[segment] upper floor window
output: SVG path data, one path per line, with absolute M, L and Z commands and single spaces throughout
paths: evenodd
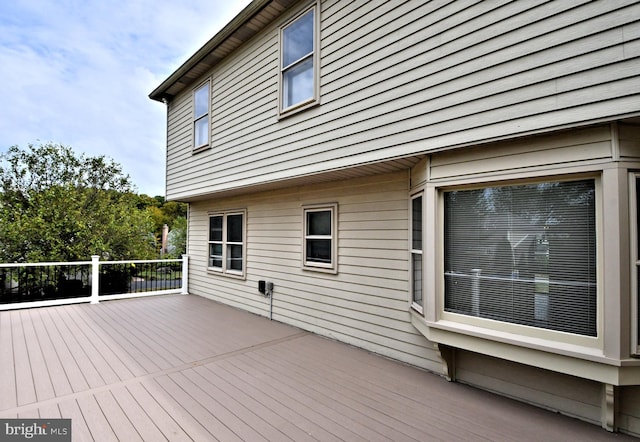
M 316 62 L 316 8 L 312 8 L 281 29 L 281 75 L 280 79 L 281 91 L 281 112 L 286 112 L 303 105 L 314 102 L 316 98 L 317 69 Z
M 194 144 L 193 148 L 196 149 L 208 146 L 209 142 L 209 135 L 210 93 L 210 82 L 208 81 L 194 90 L 193 97 L 193 134 Z
M 592 337 L 597 336 L 596 226 L 595 179 L 573 181 L 557 181 L 444 191 L 444 308 L 446 312 Z
M 209 251 L 208 268 L 212 270 L 240 276 L 244 275 L 245 263 L 245 221 L 246 217 L 244 211 L 235 212 L 221 213 L 210 215 L 209 220 Z
M 333 272 L 337 270 L 336 259 L 336 220 L 337 204 L 333 204 L 325 206 L 304 207 L 303 211 L 304 221 L 303 266 L 308 269 L 332 271 Z

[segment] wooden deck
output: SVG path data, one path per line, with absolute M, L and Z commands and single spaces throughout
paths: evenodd
M 72 418 L 73 441 L 93 440 L 148 441 L 172 440 L 318 441 L 537 440 L 636 440 L 626 436 L 607 433 L 598 427 L 459 384 L 449 383 L 438 376 L 275 322 L 195 296 L 176 295 L 88 304 L 0 312 L 0 418 Z

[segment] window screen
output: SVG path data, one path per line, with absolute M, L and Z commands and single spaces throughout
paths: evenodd
M 594 179 L 568 182 L 551 182 L 523 185 L 489 187 L 481 189 L 450 191 L 444 194 L 445 218 L 444 235 L 445 263 L 445 311 L 501 321 L 590 336 L 596 336 L 596 267 L 595 186 Z

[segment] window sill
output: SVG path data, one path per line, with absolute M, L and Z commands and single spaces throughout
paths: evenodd
M 315 99 L 311 99 L 285 109 L 279 111 L 278 118 L 280 120 L 282 120 L 311 108 L 319 106 L 319 100 Z
M 246 275 L 242 273 L 222 272 L 224 271 L 212 268 L 207 268 L 207 274 L 210 275 L 220 276 L 235 279 L 242 280 L 246 280 Z
M 303 271 L 309 271 L 322 273 L 333 274 L 337 274 L 338 272 L 336 268 L 323 267 L 317 266 L 319 267 L 313 266 L 303 265 L 302 268 Z
M 428 321 L 419 313 L 410 308 L 411 324 L 431 342 L 536 367 L 613 385 L 640 385 L 640 360 L 623 360 L 606 357 L 600 348 L 580 346 L 490 330 L 446 320 Z
M 201 146 L 197 147 L 196 147 L 192 149 L 192 154 L 197 154 L 208 150 L 212 147 L 209 144 Z

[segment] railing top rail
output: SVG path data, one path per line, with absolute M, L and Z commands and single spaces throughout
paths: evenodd
M 79 265 L 91 265 L 93 261 L 75 261 L 71 262 L 49 262 L 27 263 L 0 263 L 0 268 L 34 267 L 45 266 Z M 181 259 L 158 259 L 154 260 L 129 260 L 107 261 L 99 261 L 99 265 L 109 264 L 150 263 L 169 263 L 173 262 L 178 263 L 184 261 Z
M 90 261 L 76 261 L 72 262 L 51 262 L 29 263 L 0 263 L 0 268 L 5 268 L 26 267 L 52 266 L 73 265 L 90 265 L 93 263 Z
M 157 259 L 155 260 L 130 260 L 108 261 L 99 261 L 100 265 L 111 264 L 124 264 L 135 263 L 133 264 L 142 263 L 169 263 L 174 262 L 178 263 L 183 261 L 183 259 Z

